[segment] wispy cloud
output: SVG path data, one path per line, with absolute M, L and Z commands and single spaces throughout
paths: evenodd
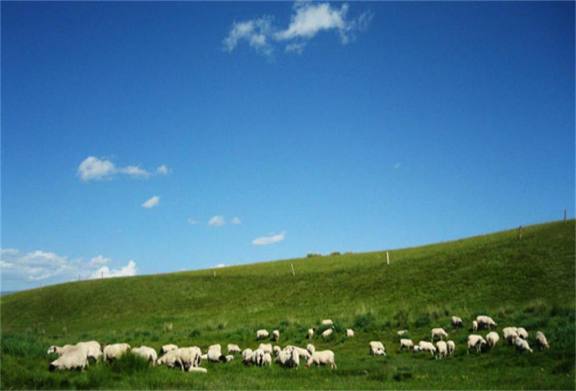
M 79 279 L 101 278 L 136 275 L 137 271 L 136 263 L 130 259 L 127 265 L 114 269 L 110 269 L 109 265 L 114 261 L 101 255 L 91 258 L 88 262 L 81 259 L 71 260 L 67 257 L 49 251 L 37 250 L 26 253 L 22 253 L 15 249 L 1 249 L 0 268 L 3 278 L 13 281 L 20 281 L 24 283 L 36 283 L 48 280 L 53 282 Z
M 198 221 L 192 218 L 188 218 L 187 220 L 188 224 L 194 225 L 198 224 Z
M 273 18 L 269 16 L 264 16 L 241 22 L 234 22 L 227 36 L 223 41 L 225 51 L 232 52 L 243 40 L 256 51 L 267 56 L 271 56 L 275 45 L 285 44 L 285 53 L 302 53 L 307 43 L 319 33 L 332 31 L 337 33 L 342 44 L 347 44 L 353 40 L 357 32 L 366 30 L 372 18 L 372 12 L 364 12 L 353 18 L 348 18 L 349 5 L 345 3 L 339 7 L 333 6 L 329 3 L 321 3 L 297 1 L 294 5 L 289 25 L 285 28 L 278 28 L 272 25 Z
M 400 162 L 396 162 L 393 166 L 394 169 L 399 169 L 401 167 L 401 163 Z
M 241 224 L 241 222 L 240 218 L 236 217 L 235 217 L 229 222 L 232 224 L 237 225 Z
M 221 263 L 216 265 L 215 264 L 214 268 L 223 268 L 227 266 L 226 264 Z
M 251 244 L 258 246 L 268 245 L 280 242 L 284 240 L 285 238 L 285 232 L 282 232 L 282 233 L 259 237 L 253 240 Z
M 117 167 L 112 161 L 108 159 L 89 156 L 81 162 L 77 170 L 77 174 L 82 182 L 86 182 L 110 179 L 118 175 L 123 175 L 134 178 L 148 178 L 154 175 L 165 175 L 169 173 L 169 168 L 165 165 L 159 166 L 154 173 L 148 171 L 136 165 L 130 165 L 123 167 Z
M 160 201 L 160 197 L 158 196 L 154 196 L 146 200 L 141 206 L 144 208 L 148 208 L 146 209 L 152 208 L 158 205 Z
M 217 227 L 222 226 L 226 224 L 225 220 L 223 216 L 218 215 L 210 218 L 208 222 L 208 225 Z

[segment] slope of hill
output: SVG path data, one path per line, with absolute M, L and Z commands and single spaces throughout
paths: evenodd
M 162 275 L 75 282 L 18 293 L 1 298 L 2 351 L 1 384 L 3 389 L 18 388 L 266 388 L 348 388 L 489 388 L 574 389 L 575 343 L 575 223 L 570 221 L 524 227 L 521 240 L 515 230 L 421 247 L 390 251 L 390 265 L 386 264 L 385 252 L 335 255 Z M 256 328 L 281 329 L 283 343 L 306 344 L 305 331 L 325 317 L 336 321 L 336 335 L 327 341 L 315 340 L 316 348 L 330 348 L 336 353 L 338 370 L 318 369 L 246 368 L 237 360 L 227 364 L 206 364 L 209 374 L 200 376 L 162 368 L 146 368 L 127 359 L 112 366 L 99 364 L 82 373 L 48 373 L 47 346 L 92 339 L 105 343 L 119 341 L 158 348 L 167 342 L 205 347 L 213 343 L 238 343 L 242 347 L 256 347 L 255 332 Z M 471 318 L 483 313 L 492 315 L 501 327 L 509 325 L 522 325 L 532 331 L 544 330 L 553 347 L 548 351 L 520 355 L 504 343 L 491 352 L 479 355 L 466 355 L 465 342 Z M 464 330 L 449 331 L 457 344 L 456 357 L 444 361 L 432 360 L 429 356 L 397 352 L 398 341 L 396 330 L 406 328 L 414 340 L 428 339 L 431 327 L 448 327 L 453 314 L 461 316 L 467 324 Z M 373 339 L 382 340 L 389 350 L 388 358 L 368 357 L 367 342 Z M 358 334 L 353 338 L 343 337 L 342 329 L 351 326 Z

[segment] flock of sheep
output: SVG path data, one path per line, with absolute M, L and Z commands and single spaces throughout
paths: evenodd
M 190 372 L 206 373 L 208 369 L 200 367 L 202 360 L 213 362 L 231 362 L 234 358 L 234 354 L 241 354 L 242 361 L 245 365 L 270 366 L 275 362 L 284 367 L 297 368 L 303 359 L 307 367 L 324 365 L 337 369 L 334 352 L 330 350 L 316 351 L 314 345 L 308 344 L 306 348 L 290 345 L 283 347 L 269 343 L 262 343 L 254 350 L 247 348 L 242 351 L 237 344 L 227 344 L 227 355 L 223 355 L 221 344 L 211 345 L 204 354 L 199 347 L 179 347 L 173 344 L 162 346 L 159 357 L 154 349 L 146 346 L 132 348 L 128 343 L 119 343 L 107 345 L 102 349 L 100 344 L 94 340 L 65 346 L 51 346 L 48 350 L 48 354 L 56 353 L 59 357 L 50 363 L 49 370 L 60 370 L 85 369 L 91 361 L 103 360 L 109 363 L 128 353 L 144 358 L 153 365 L 162 365 Z M 456 344 L 451 340 L 443 341 L 449 334 L 442 328 L 432 328 L 431 333 L 431 341 L 420 341 L 417 345 L 410 338 L 405 338 L 407 329 L 396 332 L 400 338 L 400 351 L 427 352 L 437 359 L 446 358 L 455 354 Z M 499 334 L 491 329 L 498 326 L 490 316 L 481 315 L 471 322 L 473 333 L 484 328 L 489 330 L 485 337 L 478 334 L 470 334 L 467 339 L 467 351 L 481 351 L 494 348 L 500 339 Z M 520 351 L 533 352 L 528 342 L 529 333 L 522 327 L 504 327 L 501 334 L 509 344 L 513 344 Z M 270 333 L 262 328 L 256 332 L 256 340 L 269 339 L 277 344 L 280 339 L 280 330 L 274 330 Z M 386 350 L 382 341 L 369 341 L 369 354 L 377 356 L 386 356 Z M 320 335 L 325 339 L 334 333 L 334 323 L 329 319 L 321 321 L 322 327 L 327 327 Z M 539 347 L 549 349 L 549 344 L 543 332 L 537 331 L 534 340 Z M 452 316 L 452 328 L 461 328 L 463 324 L 461 317 Z M 316 329 L 310 328 L 307 334 L 307 339 L 313 339 Z M 355 333 L 352 329 L 346 329 L 346 337 L 354 337 Z

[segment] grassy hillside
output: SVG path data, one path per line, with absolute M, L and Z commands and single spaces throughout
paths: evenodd
M 1 385 L 3 389 L 18 388 L 274 388 L 288 389 L 299 388 L 424 388 L 575 389 L 575 223 L 571 221 L 525 227 L 521 240 L 515 230 L 422 247 L 390 251 L 391 264 L 387 266 L 384 252 L 326 256 L 173 274 L 76 282 L 18 293 L 0 298 L 2 339 Z M 335 320 L 338 333 L 328 341 L 315 340 L 316 347 L 335 350 L 338 370 L 322 368 L 289 370 L 280 368 L 246 368 L 238 360 L 227 364 L 202 364 L 210 370 L 207 375 L 188 374 L 165 368 L 149 368 L 127 360 L 112 366 L 99 364 L 82 373 L 48 373 L 45 351 L 49 345 L 96 339 L 102 343 L 127 342 L 134 346 L 144 344 L 157 348 L 168 342 L 205 348 L 212 343 L 238 343 L 242 347 L 255 347 L 254 333 L 257 328 L 280 328 L 283 343 L 305 344 L 305 330 L 326 317 Z M 413 340 L 428 339 L 430 327 L 448 327 L 451 314 L 462 316 L 469 327 L 470 319 L 481 313 L 492 315 L 500 326 L 522 325 L 531 330 L 544 330 L 552 346 L 550 351 L 520 354 L 504 344 L 483 355 L 467 355 L 465 349 L 466 329 L 450 333 L 457 344 L 456 358 L 437 362 L 424 355 L 397 352 L 396 330 L 407 327 Z M 390 354 L 385 359 L 367 356 L 367 342 L 372 339 L 383 340 Z M 341 332 L 346 326 L 357 330 L 357 337 L 347 339 Z M 297 275 L 292 276 L 291 263 Z

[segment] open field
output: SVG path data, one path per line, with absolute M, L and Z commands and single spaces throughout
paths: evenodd
M 2 338 L 1 389 L 38 388 L 139 388 L 266 389 L 430 389 L 575 389 L 575 225 L 573 220 L 525 227 L 521 240 L 515 230 L 421 247 L 390 251 L 391 265 L 386 265 L 385 252 L 333 255 L 215 269 L 171 274 L 74 282 L 9 295 L 1 298 Z M 336 353 L 337 371 L 324 368 L 296 369 L 244 367 L 239 359 L 227 364 L 202 363 L 209 370 L 207 375 L 183 373 L 165 368 L 149 368 L 138 360 L 125 359 L 113 365 L 98 364 L 83 372 L 51 373 L 47 370 L 49 360 L 45 353 L 48 346 L 95 339 L 102 343 L 127 342 L 134 346 L 143 344 L 157 348 L 166 343 L 205 348 L 212 343 L 237 343 L 243 348 L 256 346 L 255 329 L 281 329 L 281 344 L 306 345 L 305 331 L 326 317 L 336 321 L 336 335 L 326 341 L 315 338 L 317 349 L 330 348 Z M 551 346 L 549 351 L 521 354 L 502 343 L 489 353 L 466 355 L 465 343 L 471 319 L 479 314 L 491 315 L 498 323 L 498 330 L 509 325 L 525 326 L 530 332 L 545 331 Z M 435 361 L 425 354 L 399 353 L 396 330 L 407 328 L 413 340 L 428 339 L 431 327 L 446 327 L 457 345 L 455 358 Z M 383 340 L 389 356 L 376 358 L 368 355 L 368 340 Z M 459 315 L 464 319 L 466 328 L 451 332 L 450 315 Z M 356 338 L 346 338 L 342 330 L 351 326 L 356 332 Z M 296 276 L 292 276 L 290 264 L 294 265 Z

